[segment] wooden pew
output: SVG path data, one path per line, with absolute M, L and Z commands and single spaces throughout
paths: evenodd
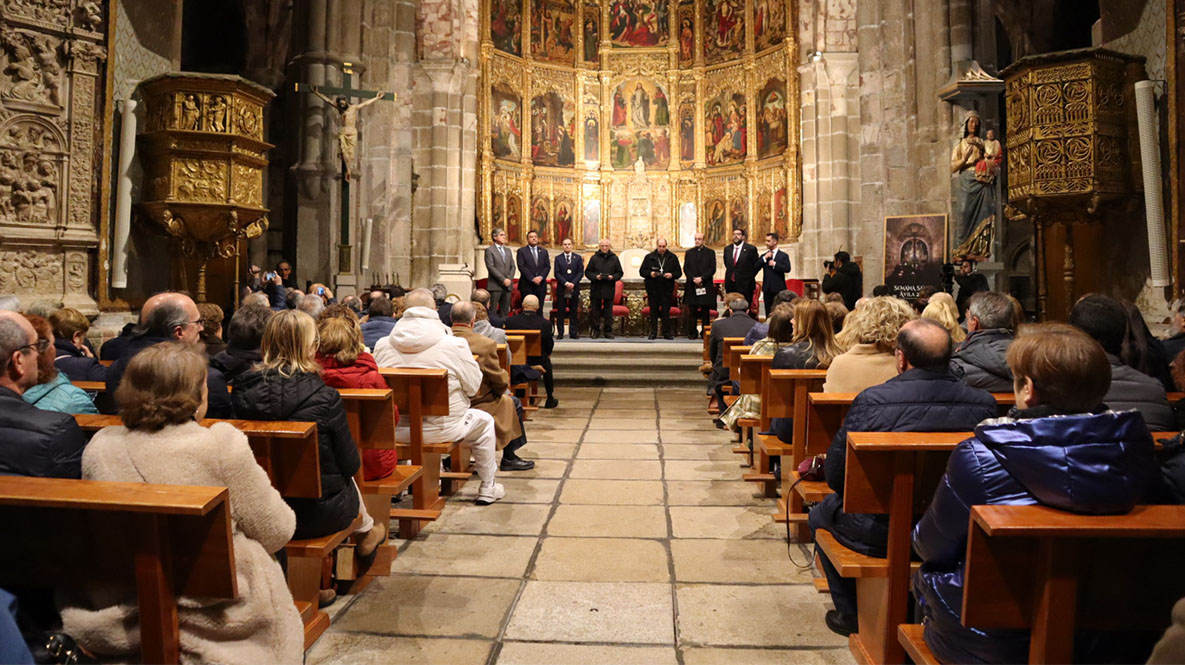
M 423 417 L 449 415 L 448 370 L 431 368 L 378 368 L 393 393 L 394 402 L 409 425 L 409 442 L 396 445 L 400 458 L 411 460 L 412 465 L 421 467 L 421 475 L 412 482 L 413 508 L 394 508 L 389 510 L 389 519 L 399 521 L 401 538 L 410 539 L 417 535 L 425 523 L 438 518 L 446 501 L 440 496 L 441 462 L 444 455 L 457 455 L 458 447 L 455 442 L 425 443 L 423 433 Z
M 93 393 L 102 393 L 106 392 L 106 383 L 99 381 L 71 381 L 71 384 L 85 391 Z
M 770 418 L 789 417 L 794 419 L 792 443 L 788 448 L 776 437 L 759 437 L 757 443 L 764 455 L 781 455 L 781 494 L 774 520 L 778 522 L 789 521 L 792 525 L 794 538 L 799 542 L 810 542 L 810 531 L 806 524 L 806 515 L 804 511 L 803 494 L 790 489 L 798 479 L 797 466 L 805 457 L 806 446 L 805 439 L 809 393 L 820 388 L 826 377 L 826 370 L 780 370 L 770 369 L 769 374 L 770 386 L 768 404 Z M 768 403 L 763 399 L 763 407 Z
M 526 337 L 519 335 L 507 335 L 507 346 L 510 353 L 510 361 L 506 368 L 508 375 L 513 365 L 527 365 L 527 342 Z M 522 393 L 522 403 L 524 411 L 524 421 L 529 420 L 532 413 L 538 409 L 525 398 L 530 389 L 530 382 L 525 383 L 511 384 L 510 388 L 512 393 L 517 394 Z
M 1185 555 L 1185 506 L 1138 506 L 1127 515 L 1080 515 L 1041 506 L 992 505 L 971 507 L 961 615 L 963 625 L 984 629 L 1030 629 L 1029 663 L 1072 663 L 1075 630 L 1141 630 L 1159 634 L 1170 624 L 1172 604 L 1185 595 L 1185 575 L 1180 575 L 1180 562 Z M 923 641 L 921 625 L 901 625 L 897 632 L 898 639 L 916 663 L 938 662 Z
M 180 644 L 177 604 L 178 596 L 231 600 L 238 597 L 227 488 L 107 482 L 8 476 L 0 484 L 0 520 L 9 535 L 0 549 L 0 583 L 65 588 L 98 581 L 134 587 L 138 603 L 142 663 L 180 663 Z
M 756 394 L 762 398 L 760 416 L 755 419 L 741 419 L 737 421 L 741 428 L 749 428 L 749 437 L 752 442 L 749 458 L 752 471 L 742 476 L 745 481 L 762 483 L 764 497 L 777 498 L 777 477 L 771 473 L 769 456 L 763 452 L 757 441 L 759 437 L 758 432 L 769 431 L 771 420 L 766 402 L 770 388 L 769 373 L 773 359 L 773 355 L 763 356 L 745 354 L 739 358 L 740 394 Z M 742 442 L 747 438 L 743 434 Z
M 512 350 L 521 350 L 515 354 L 512 365 L 529 365 L 528 357 L 537 357 L 542 356 L 542 343 L 541 332 L 537 330 L 506 330 L 507 338 L 509 344 L 512 337 L 523 338 L 523 344 L 515 343 L 511 346 Z M 534 411 L 538 409 L 536 403 L 538 396 L 538 388 L 537 381 L 530 381 L 526 383 L 515 384 L 511 387 L 513 392 L 523 391 L 521 397 L 525 411 Z M 539 371 L 543 371 L 541 367 L 535 367 Z
M 739 381 L 740 375 L 740 358 L 748 353 L 751 347 L 738 343 L 733 343 L 727 345 L 722 351 L 722 359 L 728 372 L 729 381 Z M 752 451 L 745 443 L 744 430 L 740 438 L 741 445 L 734 448 L 732 452 L 742 455 L 746 460 L 745 464 L 752 467 Z M 726 405 L 731 406 L 739 398 L 740 390 L 733 394 L 728 394 L 733 392 L 731 387 L 726 386 L 724 400 Z M 738 338 L 727 338 L 725 342 Z

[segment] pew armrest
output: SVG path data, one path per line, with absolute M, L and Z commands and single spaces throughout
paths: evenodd
M 923 634 L 923 626 L 919 624 L 902 624 L 898 626 L 897 634 L 899 642 L 915 665 L 941 665 L 924 641 Z
M 888 563 L 886 559 L 873 557 L 860 554 L 840 544 L 830 532 L 822 529 L 815 531 L 815 542 L 843 578 L 879 578 L 888 576 Z

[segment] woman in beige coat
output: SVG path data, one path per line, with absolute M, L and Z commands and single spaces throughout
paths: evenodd
M 178 598 L 182 663 L 300 663 L 303 656 L 303 627 L 281 569 L 271 554 L 283 548 L 295 530 L 295 517 L 255 460 L 244 434 L 223 422 L 207 429 L 194 421 L 205 416 L 207 358 L 191 345 L 169 342 L 145 349 L 130 362 L 115 397 L 125 426 L 106 428 L 96 434 L 83 453 L 83 479 L 203 486 L 224 486 L 228 488 L 239 599 L 225 600 L 185 597 Z M 94 584 L 67 601 L 61 611 L 65 631 L 84 647 L 102 658 L 136 658 L 140 647 L 134 590 Z
M 845 321 L 844 328 L 836 339 L 846 351 L 833 359 L 822 390 L 829 393 L 858 393 L 871 386 L 881 384 L 897 375 L 896 359 L 894 355 L 897 335 L 902 325 L 918 316 L 905 301 L 889 296 L 870 298 L 863 306 L 849 314 Z

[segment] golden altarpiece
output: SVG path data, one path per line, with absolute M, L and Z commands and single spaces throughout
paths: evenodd
M 791 242 L 801 233 L 801 172 L 795 3 L 772 0 L 665 0 L 657 4 L 636 0 L 482 0 L 479 220 L 483 242 L 489 242 L 492 228 L 506 228 L 510 244 L 523 244 L 527 230 L 538 229 L 544 244 L 557 245 L 570 236 L 578 248 L 594 248 L 601 237 L 610 237 L 615 248 L 651 248 L 656 237 L 669 237 L 672 247 L 691 247 L 696 231 L 703 232 L 708 246 L 723 247 L 735 226 L 745 228 L 752 239 L 772 229 Z

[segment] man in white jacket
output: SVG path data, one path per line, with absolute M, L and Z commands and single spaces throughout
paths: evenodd
M 449 416 L 424 416 L 423 431 L 426 442 L 462 441 L 470 445 L 481 484 L 476 501 L 477 505 L 488 505 L 504 497 L 504 487 L 495 481 L 496 468 L 496 438 L 493 417 L 489 414 L 470 407 L 470 396 L 477 394 L 482 382 L 481 370 L 466 342 L 454 336 L 440 320 L 432 292 L 426 289 L 415 289 L 406 296 L 406 310 L 389 335 L 375 344 L 374 357 L 380 367 L 444 368 L 448 371 L 449 393 Z M 409 426 L 402 418 L 396 431 L 397 442 L 410 441 Z

